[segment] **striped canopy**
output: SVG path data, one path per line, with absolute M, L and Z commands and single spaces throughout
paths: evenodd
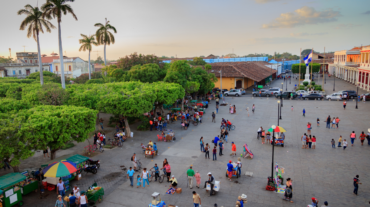
M 45 168 L 43 170 L 44 177 L 62 177 L 67 176 L 77 171 L 76 164 L 70 161 L 59 161 L 61 162 L 56 162 L 51 164 Z

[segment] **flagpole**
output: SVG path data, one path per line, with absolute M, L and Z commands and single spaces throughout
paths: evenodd
M 324 49 L 324 63 L 323 67 L 324 66 L 323 71 L 322 75 L 323 73 L 322 80 L 322 90 L 324 90 L 324 79 L 326 67 L 325 63 L 326 55 L 325 50 L 325 46 Z
M 311 66 L 311 86 L 312 84 L 312 77 L 313 79 L 312 75 L 312 71 L 313 67 L 312 69 L 313 65 L 313 57 L 314 53 L 313 52 L 313 47 L 312 49 L 312 53 Z
M 301 54 L 302 50 L 300 47 L 300 58 L 299 67 L 299 71 L 298 84 L 298 88 L 300 85 L 300 79 L 301 65 Z

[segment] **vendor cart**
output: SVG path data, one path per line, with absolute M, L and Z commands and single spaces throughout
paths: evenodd
M 155 191 L 152 195 L 152 203 L 149 204 L 148 207 L 166 207 L 166 206 L 165 202 L 161 200 L 160 193 L 156 192 Z
M 20 182 L 25 181 L 27 177 L 19 173 L 10 173 L 1 177 L 0 178 L 0 190 L 2 193 L 0 197 L 2 196 L 1 200 L 3 200 L 2 205 L 3 203 L 4 207 L 9 207 L 13 206 L 17 204 L 22 207 L 23 203 L 22 192 L 21 187 L 18 186 Z
M 239 168 L 237 164 L 236 163 L 232 163 L 233 165 L 233 170 L 234 168 L 232 175 L 233 179 L 234 177 L 239 178 L 240 176 L 238 169 Z M 226 177 L 228 177 L 228 170 L 226 167 Z
M 284 139 L 280 138 L 276 138 L 278 139 L 275 139 L 275 146 L 280 146 L 284 147 Z M 272 144 L 272 141 L 271 142 Z
M 97 183 L 94 183 L 86 192 L 86 194 L 87 198 L 90 206 L 95 205 L 95 203 L 101 203 L 103 200 L 104 192 L 104 188 L 97 186 Z
M 152 150 L 154 149 L 150 147 L 148 148 L 146 148 L 145 153 L 145 157 L 150 156 L 153 158 L 156 154 L 156 151 Z

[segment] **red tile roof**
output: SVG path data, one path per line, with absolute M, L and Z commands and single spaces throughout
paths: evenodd
M 54 59 L 59 59 L 59 56 L 47 56 L 45 57 L 41 57 L 42 63 L 52 63 Z
M 271 68 L 265 66 L 267 62 L 231 62 L 229 63 L 215 63 L 211 64 L 212 66 L 212 70 L 215 71 L 222 71 L 222 76 L 225 77 L 243 77 L 251 79 L 255 81 L 259 82 L 270 76 L 275 73 L 276 73 L 276 70 L 272 70 Z M 220 77 L 220 73 L 216 72 L 212 72 L 217 76 L 215 77 Z

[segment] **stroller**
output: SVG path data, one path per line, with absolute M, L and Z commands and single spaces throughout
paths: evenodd
M 253 159 L 254 155 L 250 149 L 249 149 L 247 144 L 245 144 L 243 149 L 244 151 L 244 155 L 243 156 L 244 158 L 248 158 L 248 157 L 252 159 Z

